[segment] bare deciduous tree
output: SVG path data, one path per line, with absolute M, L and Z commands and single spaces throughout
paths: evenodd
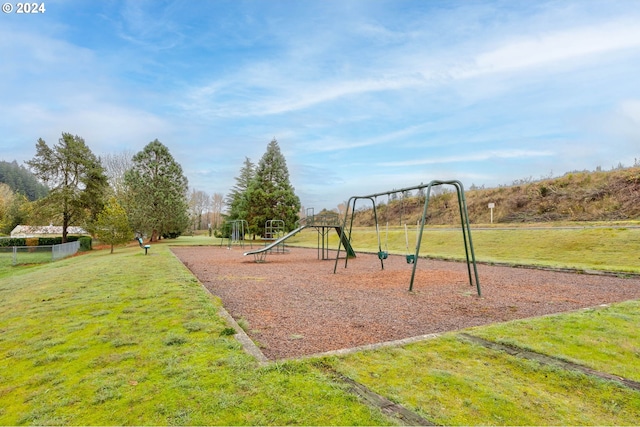
M 101 156 L 101 160 L 107 176 L 109 184 L 117 197 L 120 201 L 125 191 L 124 176 L 127 171 L 133 167 L 133 163 L 132 159 L 134 155 L 133 151 L 126 150 L 119 153 L 111 154 L 111 153 Z
M 206 209 L 210 206 L 211 202 L 210 196 L 206 193 L 199 190 L 193 189 L 190 195 L 189 204 L 190 215 L 192 220 L 193 228 L 197 230 L 205 228 L 207 224 L 203 224 L 203 215 Z
M 348 212 L 348 203 L 346 200 L 345 202 L 338 204 L 337 209 L 340 216 L 344 217 Z
M 225 200 L 223 194 L 219 193 L 214 193 L 211 199 L 211 215 L 212 213 L 211 221 L 211 225 L 213 229 L 218 229 L 222 222 L 222 211 L 225 206 Z

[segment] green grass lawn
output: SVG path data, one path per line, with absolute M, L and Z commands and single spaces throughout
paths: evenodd
M 398 402 L 438 425 L 637 425 L 640 421 L 640 393 L 611 382 L 607 382 L 511 356 L 503 352 L 490 350 L 458 339 L 455 334 L 448 334 L 439 338 L 399 348 L 390 348 L 354 354 L 346 357 L 329 359 L 325 361 L 339 372 L 363 384 L 394 402 Z M 518 332 L 516 327 L 511 332 Z
M 640 301 L 629 301 L 609 307 L 593 308 L 556 316 L 547 316 L 536 319 L 522 320 L 468 330 L 470 334 L 501 343 L 514 345 L 583 365 L 597 370 L 640 382 Z
M 27 248 L 21 247 L 19 251 L 15 254 L 15 263 L 23 265 L 44 263 L 52 261 L 52 250 L 50 246 L 45 247 L 33 247 Z M 0 248 L 0 268 L 11 266 L 14 264 L 14 254 L 11 247 Z
M 28 424 L 127 425 L 242 424 L 246 425 L 331 424 L 349 425 L 390 423 L 384 416 L 360 402 L 320 371 L 305 364 L 283 364 L 260 367 L 241 348 L 234 338 L 224 334 L 227 326 L 217 313 L 220 302 L 209 295 L 189 272 L 170 252 L 166 244 L 154 244 L 151 255 L 145 256 L 139 248 L 118 249 L 114 255 L 101 251 L 35 267 L 2 269 L 0 276 L 0 425 Z
M 188 236 L 153 244 L 147 257 L 138 246 L 90 253 L 42 265 L 0 266 L 0 425 L 32 424 L 97 425 L 381 425 L 399 423 L 350 393 L 331 371 L 342 373 L 433 422 L 448 425 L 640 425 L 640 392 L 606 381 L 525 360 L 470 343 L 454 333 L 420 343 L 336 357 L 260 365 L 242 350 L 218 313 L 220 301 L 209 294 L 169 250 L 169 245 L 196 245 L 219 244 L 219 240 L 203 236 Z M 469 329 L 467 333 L 580 363 L 601 371 L 638 380 L 640 361 L 640 303 L 633 301 L 606 307 Z M 632 229 L 608 233 L 616 238 Z
M 535 265 L 559 268 L 572 268 L 586 270 L 601 270 L 640 273 L 640 228 L 627 228 L 623 227 L 567 229 L 550 227 L 537 229 L 522 227 L 511 229 L 490 228 L 486 229 L 472 229 L 472 240 L 477 261 Z M 457 229 L 425 228 L 421 245 L 421 256 L 427 256 L 456 259 L 464 259 L 465 255 L 461 231 Z M 382 249 L 395 254 L 413 253 L 415 249 L 416 231 L 415 226 L 405 235 L 404 228 L 394 227 L 383 227 L 380 232 Z M 355 228 L 352 234 L 352 243 L 356 251 L 378 252 L 378 242 L 374 228 Z M 317 232 L 312 229 L 307 229 L 287 241 L 287 244 L 311 247 L 317 247 Z M 337 248 L 338 242 L 337 232 L 330 234 L 330 248 Z M 409 251 L 407 251 L 406 236 L 409 241 Z

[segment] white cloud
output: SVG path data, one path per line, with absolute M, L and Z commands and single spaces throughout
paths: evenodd
M 417 38 L 392 32 L 381 26 L 366 23 L 357 25 L 357 29 L 404 42 L 396 49 L 379 51 L 379 57 L 354 60 L 348 72 L 323 73 L 318 76 L 318 71 L 324 69 L 323 61 L 343 62 L 341 55 L 335 58 L 326 45 L 317 59 L 297 50 L 280 54 L 277 58 L 268 61 L 260 60 L 245 63 L 231 74 L 217 77 L 202 85 L 191 87 L 180 106 L 184 110 L 211 118 L 263 117 L 304 110 L 326 103 L 373 94 L 386 92 L 393 96 L 412 90 L 419 92 L 449 87 L 457 81 L 498 73 L 524 71 L 560 63 L 569 68 L 583 66 L 572 60 L 581 59 L 597 62 L 602 60 L 602 55 L 623 50 L 640 48 L 640 26 L 634 21 L 622 21 L 618 20 L 594 26 L 545 31 L 515 38 L 505 35 L 494 48 L 483 50 L 483 45 L 479 43 L 474 47 L 453 44 L 449 49 L 425 50 L 420 45 L 429 34 L 422 34 Z M 488 96 L 501 87 L 498 83 L 487 82 Z M 305 60 L 300 62 L 301 54 Z
M 640 100 L 628 100 L 621 103 L 620 108 L 621 113 L 625 116 L 632 122 L 636 125 L 640 126 Z
M 615 152 L 618 159 L 625 159 L 628 165 L 634 163 L 627 160 L 640 157 L 640 99 L 628 99 L 622 101 L 608 112 L 595 117 L 589 117 L 590 121 L 584 125 L 593 132 L 595 142 L 593 148 L 599 152 Z M 607 141 L 604 145 L 602 141 Z
M 63 131 L 81 135 L 97 153 L 119 151 L 119 143 L 136 151 L 155 137 L 167 144 L 189 173 L 192 185 L 226 193 L 245 156 L 257 161 L 271 137 L 278 138 L 291 170 L 303 184 L 297 191 L 316 197 L 324 187 L 346 199 L 350 192 L 381 191 L 435 178 L 462 177 L 478 184 L 511 182 L 511 174 L 528 175 L 590 166 L 589 161 L 615 163 L 637 153 L 640 130 L 640 96 L 633 76 L 640 54 L 639 7 L 632 1 L 611 3 L 604 0 L 524 3 L 462 2 L 451 5 L 408 2 L 322 2 L 312 5 L 270 4 L 253 1 L 193 6 L 184 2 L 132 1 L 81 3 L 86 20 L 64 20 L 52 12 L 25 26 L 14 21 L 0 28 L 0 94 L 0 126 L 3 130 L 2 153 L 19 159 L 19 144 L 28 145 L 25 156 L 29 157 L 38 136 L 54 143 Z M 304 165 L 314 165 L 312 176 Z M 326 178 L 313 181 L 316 172 Z
M 304 148 L 308 152 L 313 152 L 317 153 L 321 152 L 344 151 L 352 149 L 380 145 L 398 141 L 419 133 L 424 131 L 430 126 L 425 124 L 421 124 L 408 127 L 391 132 L 386 133 L 378 136 L 361 138 L 353 137 L 348 140 L 341 139 L 334 137 L 326 137 L 318 139 L 314 139 L 312 143 L 306 144 Z M 427 144 L 422 144 L 423 147 Z
M 511 71 L 543 66 L 553 63 L 591 56 L 595 59 L 597 55 L 629 48 L 640 48 L 640 25 L 635 21 L 616 21 L 600 25 L 546 33 L 538 35 L 533 35 L 512 40 L 492 50 L 476 55 L 474 68 L 460 73 L 456 77 L 464 78 L 489 73 Z
M 431 158 L 415 159 L 405 161 L 391 162 L 382 162 L 378 164 L 379 166 L 392 167 L 400 167 L 424 165 L 449 163 L 460 162 L 474 162 L 495 159 L 521 158 L 544 157 L 552 156 L 556 153 L 549 151 L 525 150 L 511 149 L 506 150 L 494 150 L 457 156 L 449 156 L 445 157 L 441 156 Z
M 402 75 L 394 76 L 383 76 L 358 80 L 329 80 L 309 82 L 305 81 L 297 81 L 293 78 L 278 73 L 272 74 L 272 79 L 266 79 L 262 76 L 255 80 L 234 78 L 226 81 L 222 80 L 212 82 L 189 90 L 184 101 L 180 103 L 181 107 L 191 112 L 199 112 L 203 116 L 224 118 L 245 117 L 257 117 L 281 114 L 302 110 L 324 103 L 351 96 L 368 93 L 399 90 L 424 84 L 424 79 L 417 76 Z M 247 95 L 230 99 L 232 95 L 237 95 L 243 93 Z
M 27 146 L 34 147 L 38 138 L 43 138 L 48 144 L 55 144 L 63 132 L 68 132 L 83 137 L 93 152 L 97 154 L 115 152 L 126 148 L 136 150 L 154 139 L 173 134 L 172 126 L 161 118 L 147 112 L 124 106 L 96 102 L 88 105 L 81 105 L 76 108 L 66 108 L 62 110 L 49 109 L 45 106 L 33 103 L 14 104 L 11 109 L 2 109 L 4 118 L 7 122 L 6 128 Z

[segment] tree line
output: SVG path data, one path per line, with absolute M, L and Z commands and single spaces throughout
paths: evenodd
M 104 242 L 113 246 L 130 241 L 134 234 L 153 241 L 163 238 L 174 238 L 188 230 L 207 229 L 220 235 L 227 220 L 243 219 L 249 221 L 251 234 L 262 235 L 265 220 L 282 219 L 291 230 L 299 217 L 300 202 L 290 183 L 286 162 L 275 139 L 270 142 L 262 159 L 256 166 L 247 158 L 235 185 L 226 199 L 221 193 L 208 194 L 195 189 L 189 191 L 188 182 L 179 163 L 175 160 L 166 146 L 156 139 L 148 144 L 139 153 L 125 152 L 97 157 L 81 137 L 63 132 L 57 144 L 51 146 L 41 139 L 37 140 L 35 157 L 25 163 L 29 169 L 14 163 L 2 162 L 1 176 L 6 176 L 5 170 L 11 170 L 11 176 L 21 176 L 11 182 L 29 183 L 29 188 L 0 184 L 0 233 L 7 234 L 18 224 L 62 224 L 63 242 L 67 240 L 68 226 L 79 225 Z M 226 205 L 229 212 L 223 212 Z
M 127 159 L 116 156 L 107 156 L 107 168 L 100 158 L 93 153 L 82 137 L 63 132 L 57 143 L 50 146 L 41 138 L 36 142 L 36 155 L 26 163 L 34 180 L 40 182 L 47 190 L 42 196 L 31 201 L 6 187 L 0 187 L 0 232 L 7 234 L 18 224 L 62 224 L 62 241 L 67 242 L 69 226 L 79 225 L 104 242 L 113 245 L 129 242 L 135 233 L 140 236 L 146 236 L 152 241 L 164 237 L 174 237 L 179 235 L 188 227 L 188 182 L 181 168 L 166 147 L 156 139 L 148 144 L 138 153 Z
M 48 193 L 48 188 L 37 180 L 37 179 L 27 168 L 19 165 L 15 160 L 12 162 L 0 161 L 0 233 L 8 234 L 16 225 L 23 223 L 30 214 L 29 206 L 31 202 L 46 196 Z
M 25 196 L 28 201 L 33 201 L 46 196 L 48 192 L 48 188 L 37 180 L 35 176 L 25 167 L 20 165 L 15 160 L 12 162 L 0 161 L 0 183 L 4 184 L 13 192 Z

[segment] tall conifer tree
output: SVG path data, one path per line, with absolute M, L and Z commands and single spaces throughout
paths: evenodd
M 31 160 L 26 162 L 37 177 L 50 187 L 49 195 L 37 202 L 42 210 L 49 210 L 53 214 L 61 216 L 62 227 L 62 242 L 67 242 L 67 228 L 72 225 L 87 225 L 94 220 L 103 207 L 105 194 L 108 184 L 104 169 L 101 164 L 100 159 L 93 154 L 81 137 L 63 133 L 58 143 L 52 147 L 48 146 L 44 140 L 39 139 L 36 145 L 36 156 Z
M 293 230 L 299 218 L 301 203 L 292 186 L 289 179 L 289 174 L 285 159 L 275 137 L 268 145 L 265 153 L 258 164 L 255 174 L 246 191 L 247 213 L 247 220 L 252 231 L 261 236 L 264 232 L 264 227 L 267 220 L 283 220 L 288 231 Z
M 229 213 L 228 218 L 232 220 L 242 219 L 246 219 L 247 211 L 247 207 L 246 192 L 255 175 L 255 166 L 247 156 L 241 169 L 239 176 L 235 178 L 236 184 L 232 189 L 230 193 L 227 197 L 226 203 L 229 208 Z
M 127 189 L 125 208 L 134 231 L 150 236 L 153 242 L 163 236 L 176 237 L 186 230 L 189 223 L 187 198 L 188 186 L 187 178 L 183 174 L 182 167 L 175 160 L 166 146 L 156 139 L 148 144 L 144 149 L 132 158 L 133 167 L 125 173 L 125 182 Z

